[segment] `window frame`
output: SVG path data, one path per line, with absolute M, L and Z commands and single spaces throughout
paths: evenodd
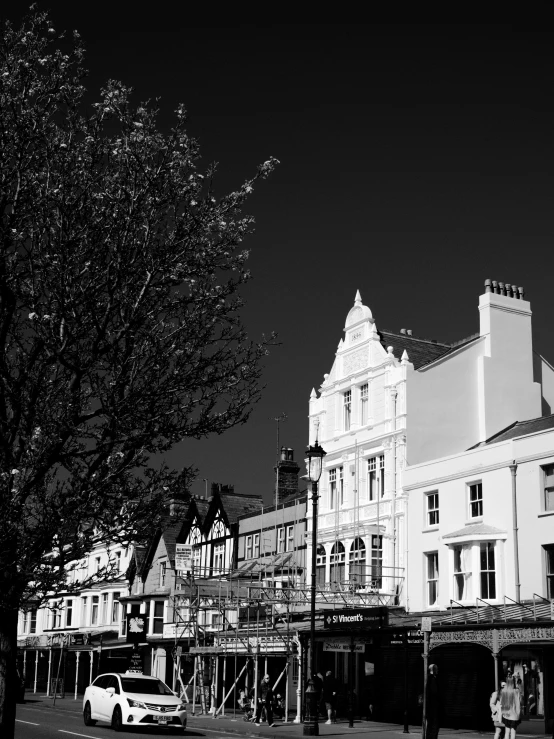
M 94 594 L 91 598 L 91 606 L 90 625 L 94 626 L 98 625 L 99 621 L 99 596 Z
M 494 541 L 481 541 L 479 544 L 479 554 L 480 596 L 482 600 L 497 600 L 496 563 L 496 546 Z M 483 554 L 485 554 L 485 560 L 486 569 L 483 568 Z M 484 582 L 487 582 L 486 589 L 488 594 L 485 594 Z M 492 553 L 492 570 L 490 559 Z M 492 594 L 490 593 L 491 587 L 492 583 Z
M 473 542 L 456 544 L 452 547 L 453 553 L 453 588 L 456 602 L 467 602 L 472 600 L 473 570 L 472 564 L 473 552 Z M 458 550 L 460 554 L 460 569 L 456 571 L 456 557 Z M 462 596 L 458 595 L 459 585 L 462 581 L 464 585 Z M 467 551 L 467 555 L 463 554 Z
M 468 520 L 482 519 L 484 507 L 483 499 L 483 485 L 481 480 L 477 480 L 467 484 L 468 517 Z M 472 500 L 472 490 L 478 488 L 477 493 L 481 495 Z M 476 506 L 477 513 L 473 514 L 473 507 Z
M 159 563 L 159 588 L 166 588 L 167 572 L 167 560 L 161 560 Z
M 294 551 L 294 525 L 288 525 L 286 531 L 286 547 L 285 551 L 289 552 L 290 551 Z
M 121 596 L 121 591 L 115 591 L 112 596 L 111 621 L 112 624 L 118 624 L 120 619 L 120 607 L 121 605 L 119 599 Z
M 342 393 L 343 411 L 343 431 L 347 432 L 351 430 L 352 422 L 352 390 L 348 389 Z
M 253 557 L 253 535 L 247 535 L 245 538 L 245 559 L 252 559 Z
M 547 469 L 551 469 L 554 476 L 554 463 L 541 465 L 542 483 L 542 508 L 544 512 L 554 512 L 554 486 L 547 485 L 548 475 Z
M 280 526 L 277 530 L 277 553 L 283 553 L 286 551 L 285 546 L 285 526 Z
M 544 555 L 545 586 L 546 597 L 551 600 L 554 600 L 554 543 L 550 544 L 542 544 Z
M 385 460 L 384 453 L 380 453 L 367 458 L 367 499 L 371 502 L 384 498 L 385 486 L 385 475 L 384 471 L 385 467 Z M 373 495 L 375 491 L 378 495 Z
M 437 606 L 439 601 L 439 555 L 438 550 L 425 552 L 426 593 L 426 606 L 429 608 Z M 435 598 L 431 601 L 431 595 L 433 587 L 435 591 Z M 431 564 L 435 565 L 431 571 Z
M 213 557 L 212 574 L 221 574 L 224 572 L 225 556 L 225 543 L 220 543 L 213 546 Z
M 260 533 L 254 533 L 253 538 L 253 558 L 259 558 L 260 556 Z
M 73 599 L 72 598 L 65 600 L 65 627 L 72 627 L 73 615 Z
M 360 409 L 359 413 L 360 417 L 360 426 L 366 426 L 369 422 L 369 383 L 367 382 L 360 386 L 359 396 L 360 400 Z
M 158 635 L 163 634 L 164 615 L 165 607 L 165 602 L 162 600 L 152 600 L 151 611 L 151 629 L 150 633 Z M 161 615 L 156 613 L 157 610 L 159 610 L 159 606 L 161 606 Z
M 439 489 L 425 492 L 426 502 L 426 519 L 425 523 L 427 528 L 435 528 L 439 526 L 440 516 L 439 510 L 440 504 Z M 433 508 L 432 503 L 437 503 Z

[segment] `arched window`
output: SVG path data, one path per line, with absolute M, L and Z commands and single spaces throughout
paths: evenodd
M 212 529 L 212 539 L 216 539 L 225 536 L 225 527 L 222 518 L 217 518 L 214 522 Z
M 198 575 L 200 574 L 201 556 L 201 534 L 199 528 L 195 525 L 190 532 L 190 542 L 193 548 L 193 565 L 195 573 Z
M 366 548 L 363 539 L 358 537 L 353 542 L 350 549 L 349 564 L 349 579 L 351 583 L 362 585 L 366 579 Z
M 325 547 L 321 544 L 317 546 L 316 555 L 316 586 L 322 587 L 325 585 L 326 555 Z
M 333 546 L 330 557 L 330 567 L 331 565 L 330 578 L 331 583 L 335 588 L 340 588 L 345 578 L 345 548 L 341 541 L 337 541 Z

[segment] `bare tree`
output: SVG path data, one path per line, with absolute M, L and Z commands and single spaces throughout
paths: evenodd
M 213 167 L 203 174 L 198 171 L 199 144 L 186 133 L 184 107 L 177 108 L 174 127 L 166 134 L 157 128 L 156 111 L 152 104 L 131 105 L 130 90 L 111 80 L 87 114 L 83 102 L 83 47 L 78 35 L 61 41 L 48 16 L 32 8 L 18 29 L 6 22 L 0 37 L 0 731 L 5 738 L 13 735 L 15 715 L 15 664 L 18 609 L 31 592 L 38 603 L 50 592 L 66 587 L 66 565 L 89 553 L 96 535 L 110 540 L 139 538 L 191 470 L 177 474 L 154 461 L 184 437 L 200 438 L 245 422 L 260 393 L 261 361 L 272 339 L 251 343 L 240 320 L 240 288 L 250 277 L 241 243 L 253 226 L 253 218 L 240 212 L 256 180 L 271 173 L 276 160 L 265 161 L 251 180 L 221 199 L 212 190 Z

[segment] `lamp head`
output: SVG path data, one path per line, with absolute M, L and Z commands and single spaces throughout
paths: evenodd
M 323 459 L 326 453 L 316 440 L 315 444 L 308 447 L 306 451 L 307 463 L 307 479 L 311 482 L 318 483 L 321 476 Z

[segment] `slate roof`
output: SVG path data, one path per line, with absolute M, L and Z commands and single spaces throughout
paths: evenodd
M 456 531 L 443 535 L 442 539 L 473 535 L 479 535 L 496 536 L 499 534 L 506 534 L 506 532 L 489 525 L 481 523 L 467 525 Z
M 499 432 L 488 439 L 469 448 L 474 449 L 483 446 L 538 432 L 554 428 L 554 414 L 549 416 L 541 417 L 521 422 L 517 421 Z
M 395 333 L 387 330 L 379 331 L 381 339 L 381 343 L 386 350 L 389 345 L 393 347 L 394 356 L 400 359 L 404 351 L 407 352 L 409 360 L 414 366 L 416 370 L 441 358 L 461 347 L 474 341 L 478 338 L 478 334 L 458 342 L 452 343 L 440 342 L 399 333 Z
M 261 512 L 263 505 L 263 501 L 261 496 L 251 495 L 242 495 L 235 493 L 219 492 L 223 508 L 227 516 L 229 524 L 235 524 L 241 515 Z

